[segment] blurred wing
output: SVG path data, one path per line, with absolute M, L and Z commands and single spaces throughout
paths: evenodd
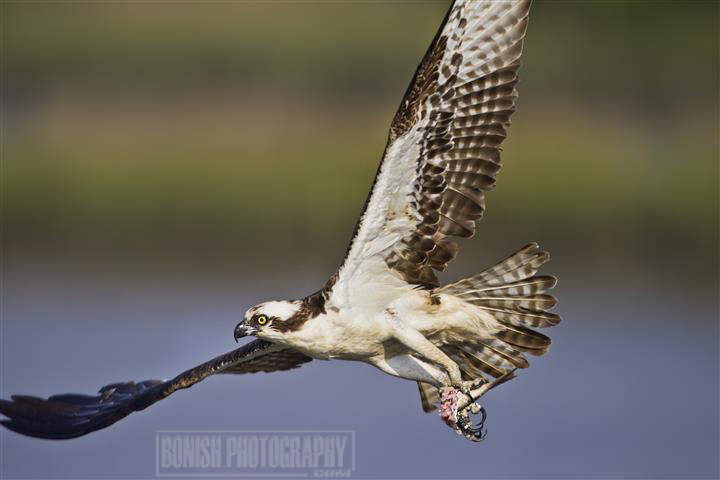
M 517 71 L 527 24 L 530 1 L 458 0 L 453 3 L 429 49 L 422 60 L 394 118 L 383 158 L 344 262 L 333 281 L 337 283 L 350 280 L 366 267 L 377 273 L 380 262 L 396 272 L 408 283 L 432 286 L 439 284 L 434 270 L 442 271 L 458 252 L 457 244 L 446 237 L 469 237 L 474 234 L 476 221 L 482 217 L 484 210 L 484 192 L 493 189 L 500 164 L 500 148 L 515 107 Z
M 170 380 L 148 380 L 136 383 L 132 382 L 111 384 L 101 388 L 97 396 L 74 394 L 53 395 L 47 399 L 14 394 L 9 401 L 0 398 L 0 412 L 7 417 L 0 422 L 9 429 L 28 436 L 52 439 L 66 439 L 78 437 L 109 426 L 133 412 L 142 410 L 163 399 L 180 389 L 187 388 L 215 373 L 248 373 L 277 371 L 295 368 L 312 359 L 299 352 L 261 340 L 256 340 L 184 372 Z

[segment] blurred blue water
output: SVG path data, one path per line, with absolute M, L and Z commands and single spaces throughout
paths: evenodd
M 178 394 L 103 431 L 76 440 L 57 442 L 26 438 L 4 430 L 0 432 L 2 478 L 153 478 L 155 465 L 155 434 L 156 430 L 355 430 L 358 478 L 718 478 L 718 332 L 714 299 L 680 292 L 614 291 L 610 288 L 562 289 L 559 294 L 564 322 L 550 332 L 555 342 L 549 356 L 531 359 L 533 366 L 483 400 L 489 413 L 487 441 L 474 445 L 453 434 L 436 416 L 422 413 L 414 383 L 397 380 L 360 363 L 315 361 L 292 372 L 238 376 L 217 376 Z M 297 284 L 317 284 L 317 278 L 264 279 L 249 292 L 238 278 L 210 284 L 195 278 L 141 278 L 92 275 L 67 277 L 61 272 L 35 272 L 5 275 L 2 326 L 2 397 L 15 393 L 46 395 L 67 391 L 89 393 L 112 381 L 168 377 L 235 347 L 231 331 L 244 309 L 260 300 L 296 293 Z

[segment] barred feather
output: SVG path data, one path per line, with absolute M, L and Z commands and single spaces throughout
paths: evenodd
M 397 233 L 384 256 L 385 263 L 410 283 L 431 286 L 440 285 L 434 271 L 443 271 L 447 263 L 454 258 L 457 250 L 446 237 L 471 237 L 475 231 L 475 222 L 481 219 L 485 210 L 485 192 L 493 190 L 500 167 L 500 147 L 506 136 L 511 114 L 515 111 L 517 73 L 530 4 L 529 0 L 503 1 L 455 0 L 421 63 L 392 122 L 388 143 L 378 176 L 394 177 L 394 181 L 409 187 L 377 196 L 398 195 L 383 214 L 385 230 Z M 351 244 L 346 259 L 352 262 L 362 249 Z M 360 220 L 354 238 L 366 239 Z M 374 190 L 368 199 L 367 208 L 373 196 Z
M 505 371 L 495 363 L 495 359 L 485 354 L 483 348 L 473 351 L 467 352 L 455 346 L 447 346 L 441 349 L 460 367 L 464 380 L 468 380 L 483 379 L 485 374 L 495 377 L 501 376 Z
M 550 338 L 540 333 L 521 326 L 509 325 L 505 325 L 503 330 L 496 334 L 496 337 L 515 347 L 534 355 L 541 355 L 547 351 L 551 343 Z
M 545 294 L 522 296 L 479 295 L 477 294 L 464 292 L 461 297 L 467 301 L 479 306 L 487 307 L 501 311 L 504 309 L 512 309 L 519 308 L 534 312 L 544 311 L 551 308 L 555 305 L 556 300 L 553 296 Z
M 470 302 L 480 306 L 486 311 L 492 313 L 495 318 L 502 323 L 511 325 L 532 327 L 539 328 L 551 327 L 556 325 L 560 322 L 560 318 L 557 314 L 545 312 L 522 311 L 523 307 L 508 305 L 508 309 L 491 308 L 475 302 Z
M 505 356 L 498 354 L 497 352 L 483 344 L 479 350 L 476 346 L 471 346 L 468 344 L 462 344 L 458 346 L 464 353 L 473 357 L 486 364 L 492 365 L 493 369 L 504 370 L 510 370 L 514 368 L 514 364 L 508 360 Z
M 484 348 L 488 348 L 492 350 L 496 353 L 502 356 L 512 363 L 516 368 L 526 368 L 530 365 L 520 351 L 516 350 L 499 340 L 495 339 L 486 339 L 482 341 Z
M 480 285 L 476 288 L 470 288 L 456 295 L 504 296 L 508 295 L 513 296 L 528 296 L 537 294 L 541 294 L 555 286 L 558 280 L 555 277 L 548 275 L 542 275 L 499 286 L 490 286 Z
M 473 276 L 443 287 L 439 291 L 457 294 L 486 287 L 507 287 L 533 276 L 543 264 L 549 260 L 549 253 L 541 251 L 536 243 L 530 243 L 494 266 Z
M 424 412 L 429 413 L 435 410 L 439 401 L 439 393 L 437 388 L 433 386 L 426 383 L 421 382 L 417 382 L 418 387 L 421 399 L 421 404 Z
M 476 343 L 465 343 L 458 347 L 462 351 L 462 355 L 452 349 L 447 350 L 448 356 L 464 361 L 460 366 L 467 375 L 473 375 L 479 370 L 496 378 L 514 368 L 527 368 L 529 365 L 523 354 L 541 355 L 547 351 L 551 343 L 550 338 L 531 329 L 557 325 L 561 318 L 555 313 L 545 311 L 555 306 L 557 300 L 546 292 L 555 286 L 556 278 L 548 275 L 534 276 L 540 266 L 549 260 L 549 254 L 539 249 L 538 244 L 530 243 L 497 264 L 481 273 L 435 290 L 436 293 L 452 295 L 492 315 L 501 327 L 493 339 L 484 339 Z

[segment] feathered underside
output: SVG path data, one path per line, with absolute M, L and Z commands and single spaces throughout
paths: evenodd
M 474 234 L 476 221 L 482 217 L 485 209 L 485 193 L 493 188 L 500 165 L 500 147 L 506 136 L 511 116 L 515 109 L 517 73 L 527 22 L 530 1 L 458 0 L 453 3 L 430 47 L 422 60 L 393 120 L 383 159 L 344 262 L 329 287 L 342 277 L 352 277 L 373 257 L 379 258 L 408 283 L 433 287 L 439 284 L 435 271 L 442 271 L 458 252 L 458 245 L 449 237 L 469 237 Z

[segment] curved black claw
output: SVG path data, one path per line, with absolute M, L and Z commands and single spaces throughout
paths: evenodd
M 470 408 L 465 409 L 463 412 L 458 414 L 457 424 L 458 428 L 463 436 L 468 439 L 475 442 L 479 442 L 485 439 L 487 432 L 485 428 L 485 423 L 487 416 L 487 414 L 484 407 L 478 405 L 479 409 L 478 414 L 480 415 L 480 419 L 474 425 L 472 419 L 468 413 Z

